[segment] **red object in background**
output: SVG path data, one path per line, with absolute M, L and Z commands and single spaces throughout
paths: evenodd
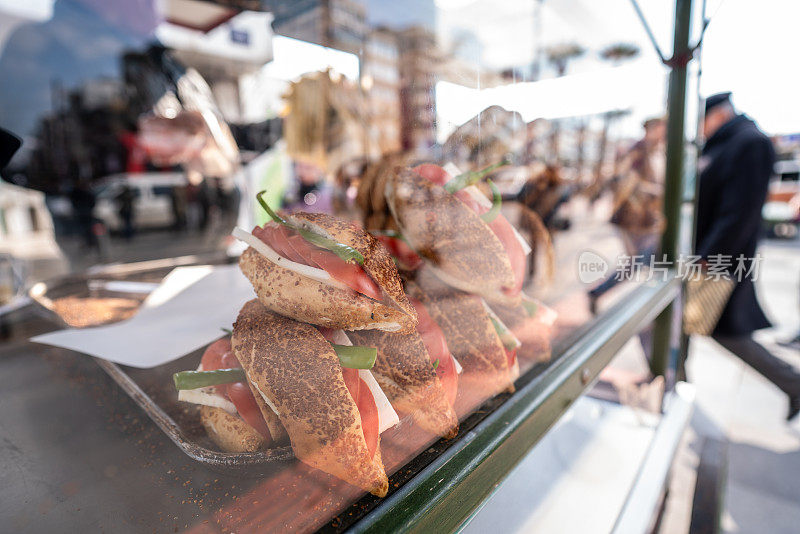
M 120 136 L 120 141 L 126 149 L 126 172 L 131 173 L 143 173 L 146 169 L 147 154 L 143 147 L 139 144 L 139 140 L 136 133 L 129 131 L 125 131 Z

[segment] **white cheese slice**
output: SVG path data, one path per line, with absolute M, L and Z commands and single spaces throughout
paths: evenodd
M 380 387 L 372 374 L 369 370 L 359 369 L 358 372 L 359 376 L 368 386 L 377 406 L 379 425 L 379 434 L 399 423 L 399 418 L 385 394 Z
M 495 320 L 500 327 L 505 330 L 504 334 L 508 336 L 512 340 L 518 349 L 522 344 L 519 340 L 508 327 L 504 324 L 493 310 L 489 306 L 484 299 L 481 299 L 483 306 L 487 313 L 491 318 Z
M 220 408 L 233 415 L 237 413 L 236 409 L 232 402 L 219 395 L 213 393 L 211 389 L 207 388 L 200 388 L 191 390 L 180 390 L 178 393 L 178 400 L 195 404 L 213 407 Z
M 462 367 L 454 356 L 451 355 L 452 358 L 456 368 L 457 374 L 461 374 L 463 372 L 463 368 Z
M 539 321 L 544 324 L 548 326 L 552 326 L 558 318 L 558 314 L 556 311 L 538 301 L 538 307 L 536 316 Z
M 523 249 L 525 255 L 532 253 L 532 248 L 522 236 L 517 229 L 517 228 L 511 225 L 512 229 L 514 232 L 515 236 L 519 242 Z
M 331 331 L 331 336 L 334 344 L 341 345 L 352 346 L 352 342 L 343 330 L 339 329 Z
M 464 193 L 465 192 L 482 207 L 491 208 L 492 204 L 492 201 L 484 195 L 482 191 L 475 185 L 471 185 L 463 189 Z
M 379 423 L 379 434 L 399 423 L 399 418 L 385 394 L 380 387 L 371 372 L 365 369 L 358 369 L 359 376 L 368 386 L 377 406 Z M 343 330 L 335 330 L 332 334 L 332 338 L 336 344 L 343 345 L 352 346 L 352 343 Z
M 452 177 L 458 176 L 462 171 L 456 166 L 454 162 L 448 161 L 442 168 Z
M 329 285 L 342 288 L 347 288 L 344 285 L 332 278 L 328 272 L 324 270 L 294 262 L 280 255 L 265 243 L 250 233 L 236 226 L 232 232 L 233 237 L 237 238 L 250 246 L 268 260 L 277 265 L 292 271 L 298 274 Z

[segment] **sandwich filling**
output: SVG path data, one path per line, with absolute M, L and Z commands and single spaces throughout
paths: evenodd
M 256 227 L 249 233 L 239 228 L 234 229 L 233 236 L 249 245 L 271 262 L 309 278 L 341 288 L 348 288 L 359 294 L 380 302 L 383 301 L 383 292 L 377 284 L 358 263 L 346 262 L 330 251 L 315 246 L 307 241 L 295 231 L 271 221 L 262 227 Z
M 515 286 L 503 288 L 503 293 L 511 297 L 519 295 L 523 286 L 526 267 L 526 247 L 523 247 L 521 240 L 513 227 L 502 214 L 498 214 L 491 222 L 486 223 L 501 243 L 508 256 L 514 275 Z M 470 186 L 455 192 L 454 195 L 479 216 L 491 210 L 491 204 L 476 187 Z M 443 186 L 452 178 L 441 166 L 430 164 L 417 165 L 413 170 L 419 175 L 437 185 Z
M 392 407 L 388 399 L 377 383 L 369 370 L 341 367 L 342 375 L 349 392 L 355 403 L 361 417 L 362 430 L 371 459 L 377 450 L 379 434 L 399 423 L 399 417 Z M 317 327 L 321 334 L 331 343 L 342 345 L 353 345 L 342 330 L 335 330 Z
M 373 457 L 377 449 L 379 434 L 398 423 L 400 419 L 369 370 L 341 367 L 342 375 L 349 392 L 359 411 L 365 440 L 370 456 Z M 183 389 L 179 391 L 179 400 L 223 409 L 233 415 L 237 414 L 267 440 L 271 441 L 271 435 L 253 394 L 246 382 L 240 381 L 187 390 Z M 241 369 L 241 365 L 232 350 L 230 339 L 224 338 L 210 345 L 204 353 L 198 371 L 216 371 L 222 369 Z M 320 328 L 324 336 L 329 342 L 344 345 L 353 345 L 343 332 Z M 267 405 L 275 412 L 274 405 L 259 388 L 255 385 Z
M 296 231 L 288 227 L 271 221 L 262 227 L 254 227 L 252 234 L 273 249 L 280 255 L 296 263 L 316 268 L 325 271 L 334 279 L 358 293 L 381 302 L 383 297 L 381 289 L 364 270 L 361 266 L 354 262 L 346 262 L 332 252 L 311 244 Z
M 248 424 L 267 440 L 271 440 L 271 435 L 263 416 L 248 385 L 244 382 L 234 382 L 193 390 L 180 390 L 179 395 L 179 400 L 222 408 L 231 413 L 230 405 L 235 408 L 235 412 Z M 204 371 L 213 371 L 221 369 L 233 369 L 242 367 L 232 351 L 230 339 L 226 337 L 211 344 L 204 353 L 201 360 L 200 369 Z
M 509 369 L 514 369 L 517 364 L 517 351 L 522 344 L 509 328 L 505 325 L 497 315 L 488 305 L 483 299 L 482 301 L 483 305 L 495 329 L 495 330 L 503 345 Z
M 445 390 L 448 402 L 453 405 L 455 401 L 458 387 L 458 375 L 460 371 L 460 366 L 448 349 L 443 332 L 427 311 L 425 307 L 419 300 L 411 298 L 410 301 L 417 313 L 418 319 L 417 331 L 422 339 L 432 364 L 435 366 L 435 371 Z

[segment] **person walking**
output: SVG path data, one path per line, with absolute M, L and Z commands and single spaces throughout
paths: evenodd
M 614 272 L 588 293 L 590 311 L 595 315 L 599 298 L 623 280 L 635 267 L 634 260 L 648 266 L 655 255 L 664 223 L 661 207 L 663 200 L 665 123 L 663 118 L 657 117 L 644 122 L 643 127 L 645 132 L 643 138 L 633 145 L 624 158 L 620 166 L 620 178 L 615 187 L 611 221 L 618 229 L 628 261 L 626 265 Z
M 741 260 L 746 263 L 745 272 L 753 272 L 757 245 L 761 228 L 761 211 L 766 198 L 775 159 L 775 150 L 770 140 L 749 117 L 736 112 L 730 100 L 731 92 L 710 95 L 706 100 L 703 133 L 706 140 L 699 163 L 699 188 L 697 202 L 695 254 L 707 262 L 722 259 L 731 263 L 731 276 Z M 752 338 L 753 331 L 772 326 L 757 301 L 753 275 L 732 278 L 737 283 L 712 334 L 715 341 L 756 370 L 788 395 L 788 421 L 800 414 L 800 373 L 789 364 L 772 354 Z
M 129 241 L 133 238 L 135 231 L 134 221 L 135 207 L 134 208 L 135 195 L 134 191 L 128 184 L 124 184 L 122 190 L 115 198 L 117 205 L 118 213 L 121 223 L 123 237 Z
M 79 180 L 75 185 L 70 193 L 70 199 L 77 228 L 84 240 L 84 246 L 88 249 L 95 249 L 100 250 L 100 245 L 96 234 L 93 229 L 94 221 L 94 209 L 96 202 L 95 196 L 86 180 Z

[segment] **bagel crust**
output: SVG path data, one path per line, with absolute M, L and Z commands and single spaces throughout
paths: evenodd
M 381 497 L 388 493 L 388 481 L 380 455 L 380 444 L 374 456 L 370 458 L 365 440 L 359 411 L 345 384 L 338 357 L 331 346 L 313 326 L 297 322 L 269 311 L 257 300 L 252 300 L 244 305 L 234 325 L 232 340 L 233 349 L 249 380 L 274 409 L 289 436 L 295 455 L 303 462 Z
M 459 390 L 472 389 L 479 396 L 485 399 L 513 386 L 513 370 L 509 368 L 504 347 L 479 297 L 467 294 L 447 286 L 439 280 L 427 269 L 419 270 L 414 281 L 408 283 L 409 293 L 423 303 L 431 316 L 443 331 L 449 349 L 463 367 L 463 372 L 459 380 Z
M 207 406 L 200 406 L 201 421 L 208 435 L 223 451 L 235 453 L 246 452 L 252 452 L 265 448 L 267 440 L 242 419 L 219 408 Z
M 303 322 L 335 329 L 353 330 L 372 329 L 400 332 L 410 332 L 415 328 L 416 318 L 394 307 L 388 306 L 350 290 L 338 287 L 315 280 L 274 264 L 249 246 L 240 257 L 239 264 L 242 271 L 252 284 L 259 301 L 267 308 L 281 315 Z

